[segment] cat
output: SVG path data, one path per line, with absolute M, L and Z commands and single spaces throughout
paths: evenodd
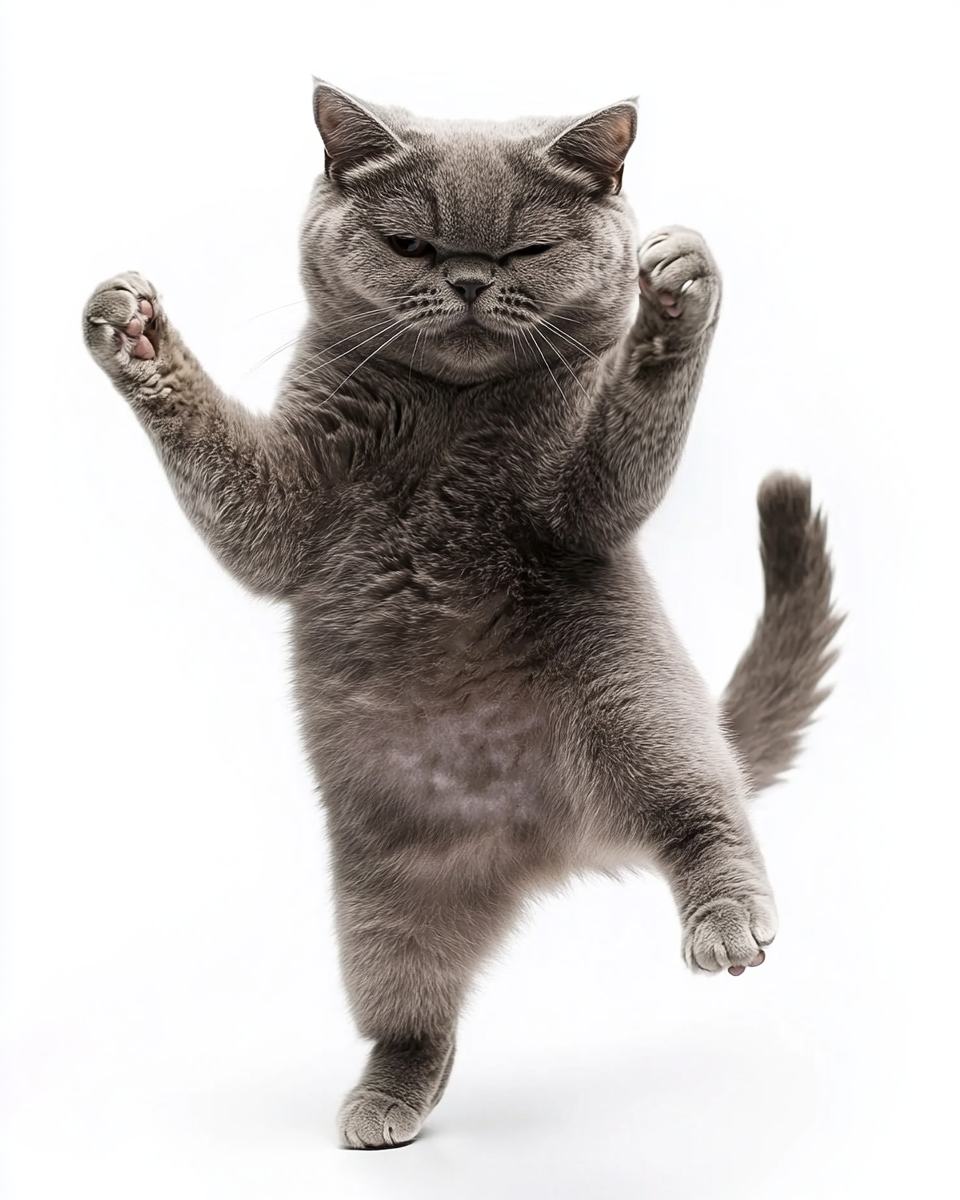
M 374 1043 L 365 1072 L 340 1109 L 339 1134 L 345 1147 L 380 1148 L 411 1143 L 442 1094 L 452 1067 L 458 1014 L 479 967 L 508 934 L 530 896 L 574 874 L 648 865 L 663 873 L 679 907 L 683 957 L 693 971 L 738 973 L 761 962 L 778 926 L 772 891 L 747 815 L 748 800 L 791 766 L 801 733 L 822 698 L 836 627 L 825 526 L 805 480 L 778 472 L 762 482 L 758 501 L 766 595 L 762 618 L 718 706 L 674 634 L 634 544 L 637 532 L 661 501 L 679 462 L 719 313 L 721 278 L 704 238 L 686 227 L 666 227 L 640 241 L 621 187 L 624 160 L 636 134 L 636 105 L 626 101 L 579 118 L 441 122 L 370 104 L 318 80 L 313 105 L 326 156 L 302 228 L 302 279 L 310 312 L 271 415 L 254 415 L 220 392 L 173 328 L 152 284 L 130 272 L 100 285 L 84 310 L 85 343 L 150 435 L 182 508 L 216 557 L 246 588 L 290 605 L 296 702 L 328 822 L 343 979 L 359 1032 Z

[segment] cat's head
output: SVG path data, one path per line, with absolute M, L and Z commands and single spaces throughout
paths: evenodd
M 372 106 L 320 81 L 314 92 L 315 118 L 325 146 L 325 173 L 317 180 L 302 236 L 303 278 L 321 325 L 351 353 L 353 337 L 364 352 L 452 382 L 470 383 L 578 354 L 578 343 L 595 352 L 619 338 L 636 297 L 636 244 L 633 217 L 619 192 L 624 159 L 636 133 L 636 110 L 629 101 L 580 118 L 530 118 L 510 122 L 436 121 L 418 118 L 404 110 Z

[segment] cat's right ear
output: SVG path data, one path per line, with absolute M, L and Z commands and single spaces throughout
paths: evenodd
M 550 155 L 569 168 L 573 168 L 602 192 L 619 193 L 622 183 L 624 161 L 637 133 L 637 111 L 634 99 L 598 111 L 577 121 L 553 140 L 547 148 Z
M 336 181 L 352 169 L 401 150 L 404 145 L 376 115 L 355 98 L 324 81 L 315 79 L 313 102 L 315 120 L 325 146 L 325 173 Z

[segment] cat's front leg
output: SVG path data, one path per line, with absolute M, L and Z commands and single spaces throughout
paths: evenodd
M 301 440 L 271 418 L 256 417 L 219 390 L 169 322 L 153 285 L 135 273 L 126 273 L 99 285 L 88 302 L 83 315 L 83 336 L 93 358 L 122 393 L 152 439 L 178 499 L 194 526 L 226 568 L 251 590 L 277 597 L 288 595 L 302 577 L 310 533 L 320 515 L 322 487 Z
M 84 311 L 83 328 L 84 338 L 91 355 L 120 391 L 130 400 L 141 419 L 151 432 L 162 435 L 166 419 L 177 418 L 177 430 L 197 417 L 202 404 L 202 394 L 213 385 L 170 328 L 153 284 L 131 271 L 107 281 L 95 290 Z
M 628 540 L 659 505 L 676 470 L 685 443 L 719 312 L 721 281 L 714 259 L 700 233 L 676 225 L 651 234 L 640 246 L 638 282 L 640 297 L 638 316 L 601 373 L 591 407 L 564 462 L 551 507 L 555 532 L 584 544 L 608 546 Z
M 634 357 L 639 363 L 649 357 L 658 358 L 691 354 L 704 334 L 712 329 L 718 317 L 721 294 L 721 279 L 713 257 L 701 234 L 681 226 L 670 226 L 657 231 L 647 237 L 640 246 L 638 282 L 641 295 L 641 306 L 632 336 Z

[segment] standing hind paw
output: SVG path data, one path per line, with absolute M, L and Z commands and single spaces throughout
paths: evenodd
M 116 377 L 131 377 L 144 382 L 154 374 L 160 345 L 161 313 L 156 291 L 152 284 L 132 272 L 108 281 L 98 287 L 86 305 L 83 320 L 84 339 L 93 357 L 104 370 Z
M 388 1095 L 361 1086 L 353 1090 L 347 1097 L 340 1111 L 338 1123 L 342 1145 L 351 1149 L 377 1149 L 396 1148 L 414 1141 L 422 1126 L 426 1113 L 419 1113 L 409 1105 Z

